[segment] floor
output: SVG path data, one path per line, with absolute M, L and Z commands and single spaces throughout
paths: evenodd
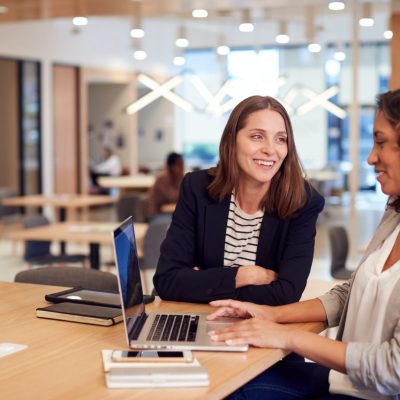
M 337 199 L 327 199 L 327 205 L 318 220 L 314 260 L 309 278 L 327 280 L 332 279 L 329 273 L 330 253 L 327 229 L 331 225 L 342 224 L 348 229 L 350 241 L 350 250 L 348 260 L 348 268 L 354 269 L 362 255 L 360 249 L 364 247 L 372 236 L 384 210 L 386 198 L 380 194 L 370 193 L 359 193 L 357 200 L 357 209 L 352 211 L 349 198 L 345 193 L 338 203 Z M 22 260 L 23 248 L 23 243 L 7 240 L 7 233 L 12 229 L 18 229 L 20 219 L 16 216 L 6 220 L 0 237 L 0 281 L 13 281 L 15 275 L 18 271 L 28 268 Z M 91 211 L 91 219 L 100 221 L 109 220 L 116 220 L 115 211 L 110 207 L 103 207 Z M 113 259 L 111 246 L 102 246 L 101 251 L 101 259 L 105 262 Z M 68 244 L 68 252 L 88 252 L 87 246 Z M 112 271 L 114 269 L 105 266 L 103 269 Z M 54 252 L 57 252 L 57 244 L 54 244 Z M 149 278 L 148 287 L 153 287 Z

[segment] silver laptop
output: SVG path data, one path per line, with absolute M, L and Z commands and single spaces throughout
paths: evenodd
M 132 217 L 128 217 L 113 233 L 113 240 L 115 259 L 118 272 L 119 289 L 121 298 L 122 311 L 128 345 L 132 348 L 151 349 L 198 350 L 229 351 L 248 351 L 248 345 L 229 346 L 224 343 L 211 341 L 206 331 L 227 326 L 227 321 L 211 322 L 206 321 L 206 313 L 195 313 L 191 314 L 173 313 L 168 314 L 154 313 L 148 313 L 145 309 L 136 242 Z

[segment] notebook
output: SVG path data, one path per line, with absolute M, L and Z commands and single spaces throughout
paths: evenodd
M 113 245 L 120 293 L 124 326 L 128 345 L 132 348 L 155 349 L 230 351 L 248 351 L 248 345 L 229 346 L 222 342 L 215 342 L 210 339 L 206 332 L 227 326 L 226 320 L 210 322 L 206 321 L 207 313 L 184 314 L 180 313 L 166 314 L 146 312 L 143 295 L 136 241 L 132 217 L 129 217 L 113 231 Z

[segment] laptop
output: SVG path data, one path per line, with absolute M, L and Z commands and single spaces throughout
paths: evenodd
M 130 348 L 151 349 L 158 349 L 220 351 L 248 351 L 248 345 L 229 346 L 222 342 L 211 341 L 207 333 L 210 330 L 221 328 L 228 325 L 227 318 L 216 322 L 206 322 L 207 313 L 195 313 L 191 314 L 175 313 L 155 313 L 146 312 L 142 287 L 138 255 L 132 216 L 129 217 L 118 226 L 112 233 L 115 259 L 117 271 L 123 318 L 127 342 Z

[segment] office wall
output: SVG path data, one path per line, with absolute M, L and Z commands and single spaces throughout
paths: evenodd
M 132 149 L 132 134 L 137 134 L 130 131 L 130 120 L 132 116 L 128 115 L 124 112 L 124 108 L 132 101 L 131 88 L 129 85 L 109 83 L 109 84 L 93 83 L 88 85 L 88 101 L 89 123 L 92 129 L 88 134 L 88 144 L 89 158 L 91 162 L 99 162 L 102 156 L 102 146 L 111 146 L 120 158 L 123 165 L 129 167 L 129 159 L 132 153 L 136 153 L 136 149 Z M 113 129 L 107 129 L 104 123 L 108 120 L 112 121 L 113 125 Z
M 18 162 L 19 158 L 18 153 L 19 144 L 18 123 L 18 81 L 17 62 L 13 61 L 0 59 L 0 152 L 0 187 L 6 187 L 11 189 L 18 193 L 19 189 L 19 166 Z

